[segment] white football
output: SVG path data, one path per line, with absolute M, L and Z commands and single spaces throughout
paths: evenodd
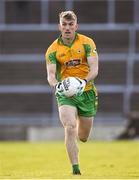
M 80 87 L 80 80 L 77 78 L 73 77 L 69 77 L 65 79 L 62 81 L 63 88 L 63 92 L 66 97 L 72 97 L 77 95 L 79 87 Z

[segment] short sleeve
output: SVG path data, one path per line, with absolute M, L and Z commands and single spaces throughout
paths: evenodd
M 86 54 L 87 57 L 97 56 L 97 51 L 96 46 L 93 40 L 89 38 L 88 38 L 84 44 L 83 43 Z
M 47 53 L 46 51 L 45 58 L 47 63 L 56 64 L 56 51 L 51 50 L 51 48 L 48 48 Z

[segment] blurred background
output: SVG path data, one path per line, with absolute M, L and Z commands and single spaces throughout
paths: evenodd
M 58 22 L 58 15 L 61 11 L 72 10 L 78 15 L 79 33 L 82 33 L 94 39 L 98 49 L 100 63 L 99 71 L 99 75 L 96 80 L 96 85 L 99 92 L 99 100 L 98 113 L 94 123 L 94 130 L 90 138 L 103 140 L 122 139 L 122 138 L 133 139 L 138 138 L 139 134 L 139 0 L 47 0 L 1 0 L 0 3 L 0 140 L 26 140 L 30 141 L 47 140 L 56 140 L 63 139 L 64 135 L 64 131 L 59 121 L 55 97 L 47 81 L 45 63 L 45 53 L 49 45 L 56 39 L 59 34 L 57 26 Z

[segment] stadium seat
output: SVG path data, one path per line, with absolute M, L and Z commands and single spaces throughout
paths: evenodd
M 134 21 L 134 1 L 132 0 L 125 1 L 121 1 L 117 0 L 116 2 L 115 0 L 115 22 L 118 23 L 133 23 Z
M 53 23 L 59 23 L 58 20 L 58 16 L 60 12 L 65 11 L 65 1 L 61 0 L 57 1 L 58 0 L 52 0 L 54 1 L 49 1 L 49 5 L 48 6 L 49 8 L 48 21 L 50 24 Z
M 134 93 L 134 91 L 131 95 L 131 111 L 137 111 L 138 113 L 139 107 L 139 91 L 138 93 Z
M 136 33 L 136 52 L 139 53 L 139 30 L 137 30 Z
M 46 74 L 45 61 L 39 60 L 41 61 L 33 62 L 26 62 L 28 61 L 17 62 L 11 61 L 13 62 L 0 62 L 0 85 L 9 85 L 7 84 L 14 85 L 32 85 L 47 84 Z
M 133 78 L 134 83 L 135 85 L 139 85 L 139 61 L 135 61 L 134 64 Z
M 41 54 L 45 54 L 46 49 L 47 49 L 51 42 L 52 42 L 56 39 L 60 32 L 56 31 L 5 31 L 0 33 L 4 34 L 3 35 L 2 48 L 1 52 L 4 54 L 22 54 L 24 53 L 29 54 L 29 53 L 33 54 L 37 54 L 37 53 Z M 100 53 L 121 53 L 127 53 L 128 51 L 128 46 L 129 40 L 128 35 L 128 31 L 124 30 L 119 31 L 113 30 L 99 30 L 97 31 L 79 31 L 79 32 L 87 35 L 92 38 L 93 38 L 97 45 L 99 54 Z
M 102 93 L 102 91 L 99 95 L 99 99 L 98 112 L 101 113 L 111 113 L 109 114 L 116 113 L 122 113 L 123 111 L 123 94 L 121 93 Z
M 50 43 L 54 41 L 58 35 L 58 32 L 56 31 L 4 31 L 3 34 L 3 41 L 1 42 L 3 46 L 2 53 L 5 54 L 24 54 L 22 53 L 29 54 L 45 54 L 45 52 L 50 44 Z
M 82 23 L 107 23 L 108 7 L 107 1 L 99 1 L 95 0 L 91 1 L 89 0 L 85 0 L 87 1 L 73 1 L 73 8 L 75 12 L 76 13 L 77 13 L 79 21 L 77 22 Z M 97 8 L 97 12 L 96 10 Z
M 97 78 L 96 79 L 96 84 L 106 84 L 104 85 L 108 84 L 110 85 L 115 84 L 119 85 L 122 84 L 120 85 L 126 84 L 126 71 L 127 67 L 126 66 L 127 62 L 125 61 L 117 61 L 112 59 L 111 61 L 102 61 L 102 63 L 100 58 L 99 68 L 99 72 L 100 72 Z
M 0 54 L 2 54 L 3 42 L 2 44 L 3 40 L 3 33 L 4 32 L 0 31 Z
M 47 93 L 7 93 L 2 93 L 4 94 L 0 94 L 0 105 L 1 115 L 3 114 L 10 115 L 14 115 L 25 114 L 23 115 L 32 114 L 40 114 L 38 113 L 47 114 L 51 114 L 52 112 L 52 92 L 51 94 Z
M 94 31 L 89 30 L 87 31 L 80 31 L 80 33 L 82 33 L 94 39 L 95 43 L 96 42 L 98 53 L 126 53 L 128 52 L 129 36 L 129 32 L 126 30 L 92 30 Z
M 41 3 L 38 1 L 7 1 L 5 3 L 5 7 L 6 19 L 5 19 L 7 24 L 28 24 L 33 23 L 31 24 L 36 24 L 41 22 Z

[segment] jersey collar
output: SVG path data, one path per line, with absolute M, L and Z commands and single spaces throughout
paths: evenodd
M 75 41 L 78 37 L 78 33 L 76 32 L 75 31 L 75 36 L 72 42 L 68 45 L 64 44 L 63 39 L 62 41 L 62 36 L 61 34 L 58 38 L 58 43 L 66 46 L 71 47 Z

